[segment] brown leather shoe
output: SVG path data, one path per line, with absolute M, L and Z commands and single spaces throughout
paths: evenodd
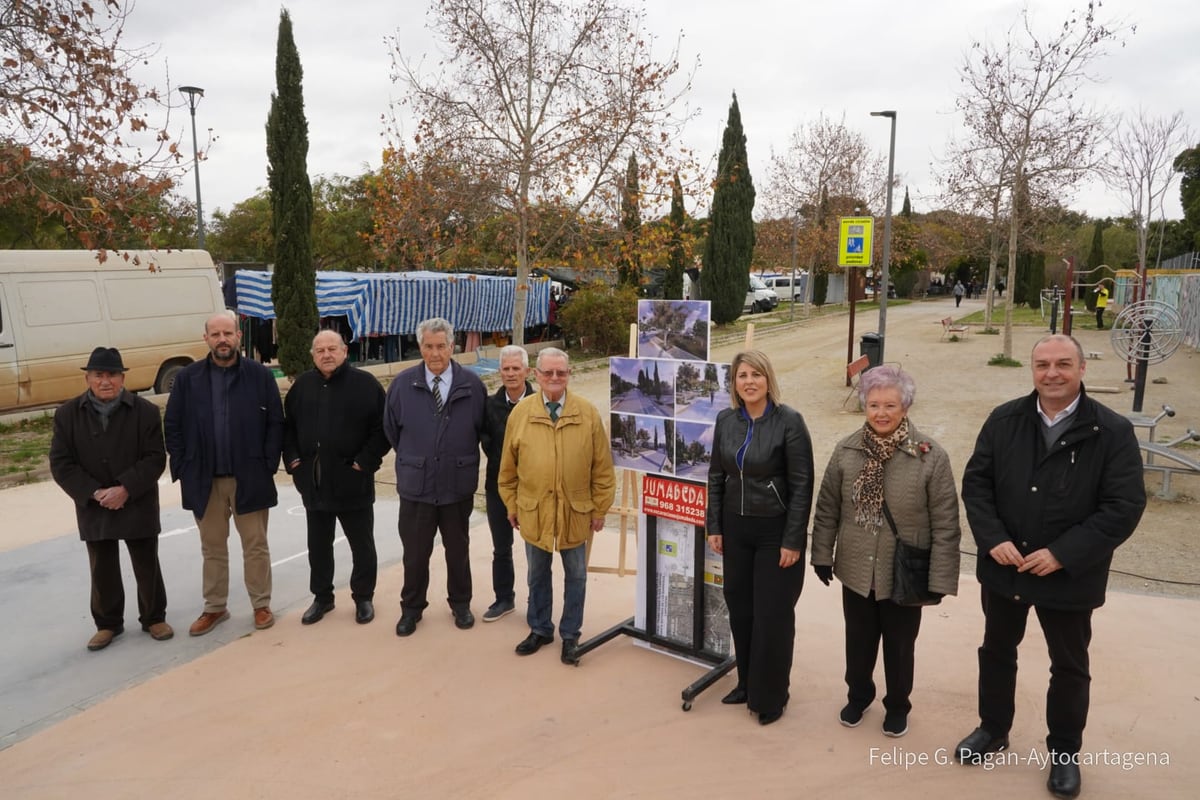
M 122 633 L 124 629 L 118 629 L 114 630 L 108 629 L 100 629 L 92 636 L 87 645 L 88 651 L 98 651 L 104 649 L 112 642 L 114 638 Z
M 165 641 L 174 637 L 174 629 L 164 621 L 162 622 L 154 623 L 144 629 L 155 641 Z
M 219 612 L 203 612 L 189 628 L 189 635 L 194 636 L 200 636 L 208 633 L 218 624 L 228 619 L 230 615 L 226 609 Z
M 254 609 L 254 619 L 256 629 L 261 630 L 267 629 L 274 625 L 275 621 L 274 616 L 269 607 Z

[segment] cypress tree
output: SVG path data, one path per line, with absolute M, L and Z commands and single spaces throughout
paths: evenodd
M 701 276 L 703 297 L 711 301 L 711 317 L 714 322 L 724 325 L 740 317 L 749 283 L 749 272 L 755 241 L 755 234 L 752 216 L 755 192 L 748 164 L 746 143 L 735 93 L 730 107 L 719 158 Z
M 621 197 L 621 218 L 623 238 L 618 266 L 618 281 L 620 285 L 627 285 L 636 288 L 640 287 L 640 256 L 638 248 L 641 227 L 640 204 L 640 191 L 638 167 L 635 155 L 631 153 L 628 160 L 626 174 Z
M 319 323 L 315 294 L 315 275 L 312 246 L 313 195 L 307 170 L 308 134 L 302 90 L 302 68 L 293 35 L 290 14 L 285 9 L 281 11 L 278 33 L 276 63 L 277 90 L 273 93 L 266 127 L 269 189 L 275 250 L 275 270 L 272 285 L 272 299 L 276 313 L 279 344 L 278 356 L 281 368 L 289 376 L 297 375 L 312 366 L 310 347 Z
M 906 186 L 904 199 L 901 212 L 901 216 L 911 219 L 912 215 L 912 210 L 907 187 Z
M 1089 269 L 1094 269 L 1104 264 L 1103 237 L 1103 230 L 1104 224 L 1103 220 L 1097 220 L 1094 227 L 1093 237 L 1090 251 L 1088 256 L 1087 265 Z M 1083 293 L 1086 308 L 1090 311 L 1094 309 L 1096 295 L 1084 288 Z M 1098 273 L 1091 273 L 1091 277 L 1086 280 L 1094 281 L 1104 277 Z
M 671 207 L 669 216 L 670 240 L 668 251 L 668 265 L 663 284 L 663 296 L 667 299 L 683 299 L 683 277 L 687 262 L 687 255 L 683 243 L 683 228 L 686 223 L 681 184 L 677 171 L 673 178 Z

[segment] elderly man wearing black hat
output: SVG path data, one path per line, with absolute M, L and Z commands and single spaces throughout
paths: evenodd
M 87 546 L 91 577 L 91 611 L 97 630 L 86 646 L 93 652 L 107 647 L 124 630 L 124 595 L 118 541 L 125 540 L 137 585 L 139 620 L 143 629 L 155 640 L 168 640 L 175 634 L 165 618 L 167 600 L 157 550 L 160 529 L 158 479 L 165 469 L 166 459 L 160 414 L 157 406 L 124 390 L 125 367 L 118 349 L 97 347 L 85 367 L 87 391 L 56 409 L 49 460 L 53 478 L 74 501 L 80 536 Z

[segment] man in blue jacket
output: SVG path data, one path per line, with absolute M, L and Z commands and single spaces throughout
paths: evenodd
M 1046 709 L 1050 766 L 1047 787 L 1056 797 L 1075 798 L 1082 787 L 1078 759 L 1089 706 L 1091 615 L 1104 602 L 1108 573 L 1114 550 L 1133 534 L 1146 505 L 1141 453 L 1130 421 L 1087 396 L 1082 383 L 1086 365 L 1080 344 L 1070 336 L 1054 335 L 1042 338 L 1032 350 L 1034 393 L 996 407 L 983 426 L 963 477 L 962 498 L 978 549 L 977 569 L 986 628 L 979 652 L 979 726 L 957 745 L 957 759 L 964 764 L 982 763 L 989 754 L 1006 749 L 1015 711 L 1017 648 L 1024 636 L 1029 608 L 1035 609 L 1049 652 L 1052 667 Z
M 172 479 L 180 481 L 183 508 L 193 511 L 199 530 L 203 560 L 204 611 L 189 628 L 190 636 L 204 635 L 229 617 L 227 606 L 229 577 L 228 562 L 229 522 L 231 515 L 242 542 L 245 584 L 254 610 L 255 628 L 262 630 L 275 624 L 270 607 L 272 585 L 271 564 L 267 536 L 268 509 L 278 503 L 274 477 L 280 461 L 283 435 L 283 414 L 280 394 L 273 374 L 263 365 L 239 355 L 241 336 L 234 314 L 219 311 L 206 321 L 204 339 L 210 350 L 209 356 L 186 367 L 175 379 L 165 412 L 164 431 Z
M 483 425 L 486 390 L 478 376 L 453 362 L 454 333 L 450 322 L 436 317 L 418 324 L 417 336 L 423 363 L 398 374 L 388 387 L 383 428 L 395 452 L 396 486 L 400 498 L 399 533 L 403 546 L 404 583 L 401 596 L 402 613 L 395 630 L 402 637 L 413 634 L 427 604 L 429 566 L 435 535 L 441 533 L 448 573 L 448 601 L 458 629 L 470 629 L 475 623 L 471 610 L 472 586 L 469 558 L 469 521 L 479 477 L 480 437 Z

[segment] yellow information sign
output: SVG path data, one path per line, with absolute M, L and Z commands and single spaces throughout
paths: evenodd
M 841 217 L 839 223 L 838 267 L 866 267 L 872 265 L 873 242 L 873 217 Z

